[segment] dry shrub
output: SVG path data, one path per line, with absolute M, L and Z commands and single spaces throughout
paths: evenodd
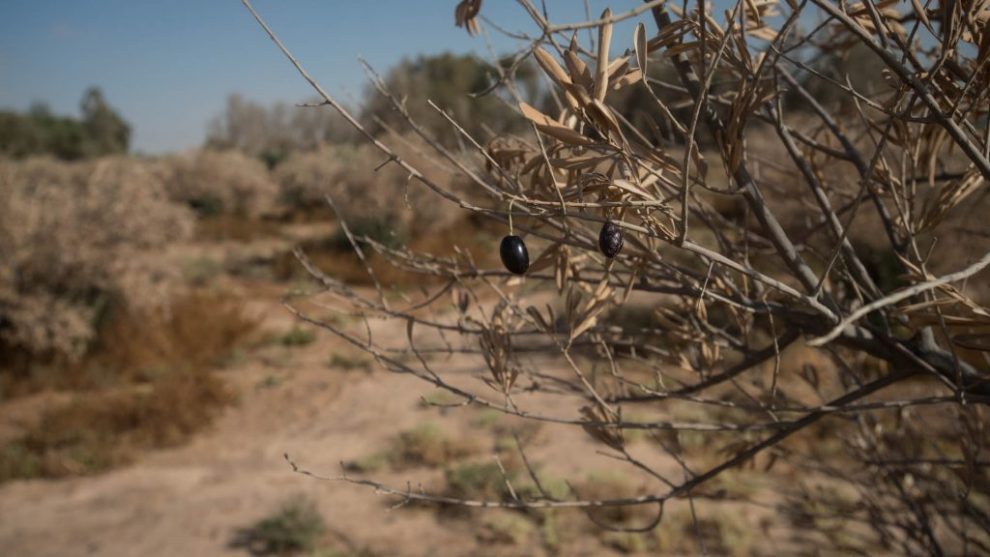
M 314 549 L 327 530 L 325 519 L 318 509 L 314 501 L 302 495 L 286 500 L 278 510 L 257 522 L 250 527 L 240 530 L 232 541 L 231 546 L 244 548 L 254 555 L 286 555 Z M 329 555 L 340 555 L 335 552 Z
M 505 501 L 512 497 L 506 484 L 506 478 L 513 484 L 520 471 L 508 467 L 504 475 L 495 462 L 478 462 L 462 464 L 445 470 L 445 479 L 447 486 L 443 493 L 449 497 L 473 500 Z M 439 510 L 457 515 L 464 513 L 465 508 L 453 506 L 441 506 Z
M 110 386 L 114 388 L 80 394 L 71 403 L 48 411 L 24 436 L 0 448 L 0 480 L 34 477 L 55 477 L 93 473 L 129 462 L 139 450 L 172 446 L 185 442 L 195 432 L 210 424 L 222 407 L 234 400 L 234 395 L 221 380 L 208 372 L 209 367 L 222 363 L 257 323 L 243 314 L 239 302 L 227 294 L 194 291 L 155 311 L 139 312 L 119 308 L 105 320 L 93 350 L 83 361 L 56 367 L 50 377 L 35 372 L 11 385 L 12 377 L 7 377 L 4 392 L 18 393 L 43 387 L 85 389 Z
M 656 543 L 656 551 L 663 554 L 701 554 L 700 536 L 705 552 L 710 555 L 733 556 L 771 554 L 770 548 L 762 548 L 758 547 L 754 529 L 748 514 L 738 509 L 728 509 L 720 507 L 698 513 L 696 522 L 689 509 L 679 509 L 669 513 L 660 527 L 652 533 Z
M 169 374 L 155 381 L 147 388 L 130 388 L 123 391 L 81 396 L 69 404 L 46 413 L 38 424 L 23 436 L 0 449 L 0 481 L 34 477 L 58 477 L 95 473 L 132 461 L 136 450 L 173 446 L 182 443 L 198 430 L 210 424 L 224 406 L 234 400 L 233 394 L 219 379 L 208 373 L 183 372 Z
M 425 228 L 445 224 L 452 213 L 429 192 L 426 187 L 414 180 L 408 180 L 408 174 L 393 163 L 382 165 L 385 160 L 372 145 L 327 145 L 316 151 L 293 154 L 275 169 L 275 176 L 281 188 L 281 201 L 297 212 L 312 211 L 326 206 L 325 195 L 329 193 L 347 221 L 382 221 L 390 223 L 398 232 L 414 234 Z M 419 153 L 422 142 L 406 138 L 395 143 L 396 152 L 402 159 L 411 161 L 436 183 L 448 186 L 454 182 L 455 174 Z
M 645 494 L 646 488 L 641 485 L 635 485 L 629 477 L 617 471 L 607 470 L 590 473 L 585 481 L 575 486 L 575 492 L 585 499 L 590 500 L 639 496 Z M 648 507 L 603 507 L 589 510 L 589 517 L 600 523 L 619 528 L 641 527 L 649 523 L 655 513 L 655 509 Z
M 0 162 L 0 258 L 4 263 L 0 267 L 0 341 L 12 351 L 19 350 L 34 354 L 80 355 L 96 334 L 94 323 L 99 313 L 112 300 L 137 308 L 153 307 L 168 298 L 167 281 L 177 273 L 154 255 L 167 245 L 190 236 L 193 221 L 187 210 L 168 202 L 159 179 L 141 163 L 121 157 L 83 163 L 63 163 L 40 157 L 20 162 Z
M 469 216 L 445 224 L 440 222 L 430 234 L 421 234 L 409 239 L 407 243 L 409 249 L 419 253 L 427 253 L 448 257 L 452 255 L 456 246 L 469 253 L 475 262 L 480 266 L 496 264 L 498 256 L 497 251 L 492 249 L 492 244 L 497 237 L 497 224 L 490 220 Z M 372 285 L 367 269 L 348 242 L 337 235 L 332 237 L 316 239 L 302 242 L 300 247 L 314 265 L 328 275 L 349 284 L 360 285 Z M 429 284 L 438 282 L 435 277 L 404 269 L 390 262 L 381 253 L 365 246 L 364 253 L 376 277 L 384 283 L 399 284 Z M 285 252 L 272 261 L 272 275 L 280 281 L 310 276 L 292 252 Z M 356 227 L 349 223 L 355 236 L 366 234 L 375 240 L 383 243 L 384 238 L 376 237 L 365 228 Z M 405 238 L 393 239 L 399 245 L 405 243 Z
M 13 397 L 45 389 L 88 390 L 138 381 L 155 380 L 170 373 L 196 371 L 221 364 L 230 358 L 237 346 L 257 328 L 258 321 L 244 314 L 238 299 L 227 294 L 203 291 L 192 291 L 159 308 L 138 311 L 118 306 L 103 319 L 89 353 L 77 361 L 56 360 L 49 364 L 30 362 L 18 373 L 0 376 L 0 392 L 5 397 Z
M 377 468 L 384 464 L 389 464 L 393 470 L 402 470 L 418 467 L 438 467 L 458 461 L 479 451 L 479 445 L 468 438 L 452 438 L 437 424 L 430 422 L 424 422 L 409 430 L 401 432 L 393 439 L 389 448 L 382 452 L 368 456 L 351 464 L 351 469 L 366 470 Z
M 267 168 L 262 162 L 237 151 L 200 150 L 169 158 L 158 162 L 156 172 L 164 179 L 169 197 L 174 201 L 188 205 L 204 216 L 227 214 L 255 218 L 274 212 L 278 195 L 278 185 L 273 181 Z
M 197 369 L 219 365 L 230 356 L 235 347 L 257 328 L 258 321 L 244 313 L 242 305 L 237 298 L 226 293 L 209 291 L 192 291 L 178 298 L 161 311 L 151 314 L 145 314 L 123 311 L 109 319 L 100 335 L 101 342 L 92 359 L 108 368 L 132 375 L 149 373 L 157 369 Z
M 986 439 L 990 310 L 976 294 L 985 293 L 990 263 L 978 200 L 985 199 L 990 173 L 988 114 L 990 28 L 927 24 L 930 13 L 918 3 L 887 4 L 831 2 L 789 2 L 738 3 L 733 11 L 710 15 L 702 2 L 602 14 L 600 19 L 576 25 L 549 23 L 550 14 L 527 7 L 537 39 L 527 52 L 542 69 L 557 100 L 534 106 L 514 97 L 509 101 L 533 126 L 532 134 L 475 139 L 487 156 L 471 175 L 475 193 L 491 194 L 487 207 L 464 191 L 454 193 L 459 208 L 508 220 L 530 244 L 533 266 L 479 269 L 469 260 L 375 249 L 458 289 L 449 299 L 443 287 L 408 293 L 407 311 L 385 306 L 374 291 L 327 286 L 339 303 L 318 310 L 381 316 L 418 326 L 408 345 L 459 358 L 452 366 L 419 361 L 387 362 L 395 343 L 386 334 L 362 347 L 388 365 L 479 405 L 584 430 L 625 469 L 648 472 L 668 485 L 642 489 L 607 479 L 573 490 L 597 524 L 628 525 L 654 504 L 689 495 L 713 508 L 709 495 L 745 499 L 747 514 L 766 505 L 744 480 L 721 487 L 739 469 L 773 480 L 762 492 L 794 491 L 823 506 L 821 518 L 840 519 L 839 527 L 810 524 L 822 547 L 845 551 L 843 537 L 863 532 L 863 541 L 903 554 L 989 554 L 990 550 Z M 687 401 L 698 404 L 693 422 L 635 422 L 636 429 L 675 430 L 662 449 L 686 472 L 673 477 L 632 453 L 615 436 L 641 408 L 675 415 Z M 507 500 L 496 468 L 478 464 L 452 469 L 440 497 L 419 491 L 415 500 L 495 507 Z M 715 554 L 747 546 L 745 523 L 729 530 L 692 506 L 690 534 Z M 826 477 L 863 495 L 852 514 L 793 479 Z M 616 311 L 635 292 L 665 295 L 653 320 Z M 424 127 L 404 97 L 376 80 L 387 108 L 413 130 Z M 488 364 L 494 380 L 465 387 L 460 376 L 464 359 Z M 781 362 L 780 350 L 803 344 L 820 350 L 822 364 Z M 958 3 L 944 19 L 990 19 L 985 3 Z M 631 108 L 644 110 L 650 136 L 624 121 Z M 561 419 L 561 407 L 579 398 L 593 410 Z M 609 222 L 625 237 L 621 254 L 599 239 L 614 238 Z M 307 322 L 320 321 L 301 296 L 293 302 Z M 662 80 L 644 79 L 658 62 L 671 69 Z M 475 0 L 461 0 L 457 19 L 480 8 Z M 340 103 L 311 81 L 326 103 L 345 113 Z M 982 358 L 960 358 L 955 345 L 982 352 Z M 625 374 L 626 359 L 654 373 Z M 399 158 L 389 147 L 376 142 L 384 162 Z M 626 103 L 615 95 L 625 88 L 643 101 Z M 869 63 L 864 47 L 882 59 L 884 72 Z M 595 354 L 574 354 L 582 343 L 603 348 Z M 469 314 L 461 300 L 480 300 L 484 306 Z M 899 391 L 922 377 L 925 392 Z M 932 267 L 934 252 L 945 253 L 941 270 Z M 841 96 L 845 103 L 818 97 L 826 90 Z M 607 352 L 608 344 L 626 346 L 627 354 Z M 636 551 L 635 537 L 614 545 Z M 502 380 L 510 366 L 519 383 Z M 434 149 L 438 161 L 450 157 L 445 149 Z M 402 160 L 415 175 L 416 161 Z M 808 30 L 809 18 L 824 22 Z

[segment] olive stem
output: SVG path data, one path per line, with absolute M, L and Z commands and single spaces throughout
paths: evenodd
M 512 212 L 512 207 L 515 200 L 510 198 L 508 209 L 508 215 L 509 235 L 514 235 L 513 227 Z

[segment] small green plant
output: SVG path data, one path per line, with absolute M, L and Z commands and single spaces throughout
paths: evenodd
M 447 486 L 446 495 L 466 499 L 489 500 L 504 500 L 510 496 L 505 479 L 497 464 L 492 462 L 484 463 L 468 463 L 446 470 L 445 475 Z M 514 470 L 507 470 L 506 475 L 511 483 L 516 475 Z
M 478 449 L 477 445 L 469 440 L 451 438 L 436 423 L 426 422 L 399 434 L 393 440 L 387 449 L 348 463 L 348 468 L 357 471 L 372 471 L 387 465 L 396 470 L 422 466 L 433 467 L 445 465 L 475 453 Z
M 538 517 L 540 521 L 540 532 L 543 546 L 553 554 L 557 553 L 560 549 L 562 543 L 559 528 L 557 511 L 551 509 L 539 513 Z
M 277 387 L 285 382 L 286 378 L 285 376 L 270 374 L 266 376 L 256 384 L 256 388 L 261 389 L 269 389 Z
M 313 550 L 326 530 L 324 519 L 313 501 L 301 496 L 296 496 L 285 502 L 277 511 L 248 528 L 241 530 L 232 544 L 235 547 L 242 547 L 257 555 L 275 555 Z
M 183 269 L 184 278 L 196 286 L 204 286 L 209 284 L 219 275 L 224 271 L 222 263 L 214 259 L 206 257 L 199 257 L 186 263 Z
M 542 471 L 537 471 L 536 476 L 539 481 L 539 487 L 531 481 L 522 485 L 516 487 L 517 494 L 524 499 L 533 500 L 544 499 L 548 498 L 554 500 L 564 500 L 572 497 L 573 493 L 570 486 L 564 478 Z
M 423 396 L 420 402 L 420 406 L 425 408 L 444 407 L 463 403 L 464 399 L 445 390 L 438 389 Z
M 359 472 L 371 472 L 379 470 L 385 467 L 389 464 L 389 454 L 383 451 L 371 454 L 345 463 L 344 466 L 348 471 Z
M 34 478 L 42 475 L 43 469 L 40 456 L 35 452 L 23 441 L 14 441 L 0 448 L 0 481 L 15 478 Z
M 490 408 L 484 408 L 478 412 L 476 417 L 472 421 L 473 425 L 484 428 L 489 428 L 494 426 L 499 423 L 503 415 L 503 413 L 497 410 Z
M 315 333 L 310 330 L 297 327 L 294 327 L 284 334 L 278 339 L 280 344 L 287 347 L 296 347 L 308 345 L 315 341 L 316 337 Z
M 644 534 L 629 532 L 608 532 L 602 536 L 602 542 L 606 545 L 626 554 L 635 554 L 647 551 L 647 539 Z
M 484 521 L 483 528 L 478 535 L 478 539 L 482 542 L 520 545 L 527 541 L 535 530 L 535 525 L 526 517 L 517 513 L 499 512 Z
M 654 530 L 654 541 L 659 551 L 664 554 L 680 554 L 699 553 L 699 533 L 708 554 L 732 556 L 751 555 L 754 548 L 753 527 L 748 523 L 744 513 L 734 512 L 724 508 L 719 508 L 711 512 L 697 516 L 697 524 L 689 509 L 679 509 L 666 515 L 658 528 Z
M 326 364 L 329 369 L 337 369 L 345 371 L 362 370 L 367 372 L 371 370 L 372 362 L 369 358 L 361 356 L 355 356 L 337 353 L 333 353 Z

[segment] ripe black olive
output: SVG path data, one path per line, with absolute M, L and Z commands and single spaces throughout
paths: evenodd
M 502 239 L 500 247 L 500 253 L 501 259 L 505 267 L 511 272 L 520 275 L 524 274 L 529 266 L 529 258 L 528 251 L 524 242 L 519 236 L 509 235 Z
M 600 232 L 598 241 L 600 250 L 607 258 L 614 258 L 621 250 L 623 246 L 623 236 L 620 228 L 610 221 L 606 221 L 602 227 Z

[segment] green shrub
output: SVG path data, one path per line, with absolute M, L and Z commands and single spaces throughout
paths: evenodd
M 468 439 L 451 439 L 438 424 L 426 422 L 416 426 L 412 429 L 400 433 L 392 439 L 390 446 L 385 450 L 349 463 L 348 468 L 358 471 L 368 471 L 380 468 L 387 464 L 394 470 L 399 470 L 414 467 L 435 467 L 449 464 L 477 452 L 478 445 Z
M 349 371 L 360 369 L 366 371 L 370 371 L 373 363 L 371 359 L 363 356 L 350 356 L 345 354 L 333 353 L 326 364 L 328 368 Z
M 494 462 L 486 463 L 468 463 L 445 470 L 445 478 L 447 485 L 445 495 L 455 498 L 481 500 L 505 500 L 510 496 L 503 474 Z M 516 475 L 512 471 L 505 471 L 511 482 Z
M 279 343 L 287 347 L 296 347 L 308 345 L 315 341 L 316 337 L 315 333 L 312 330 L 294 327 L 279 338 Z
M 276 555 L 294 552 L 313 550 L 326 531 L 324 518 L 311 500 L 298 496 L 285 502 L 276 512 L 239 532 L 233 543 L 234 547 L 243 547 L 257 555 Z

